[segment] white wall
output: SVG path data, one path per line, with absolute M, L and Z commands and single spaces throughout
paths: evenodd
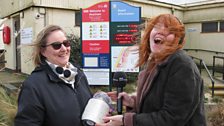
M 184 21 L 186 29 L 186 34 L 187 44 L 186 48 L 201 49 L 207 50 L 214 51 L 224 52 L 224 44 L 223 40 L 224 32 L 203 33 L 201 32 L 202 22 L 211 21 L 223 21 L 224 19 L 224 5 L 223 3 L 219 5 L 221 6 L 216 5 L 215 7 L 209 7 L 209 5 L 205 6 L 204 4 L 203 8 L 199 9 L 195 9 L 192 7 L 194 9 L 189 8 L 189 10 L 184 12 Z M 197 7 L 199 8 L 201 6 Z
M 2 35 L 3 24 L 0 28 L 0 50 L 4 50 L 4 45 Z
M 35 15 L 40 12 L 38 11 L 41 9 L 37 8 L 33 8 L 24 12 L 24 18 L 21 18 L 21 25 L 24 24 L 26 25 L 20 27 L 27 28 L 32 27 L 33 31 L 33 41 L 37 35 L 44 27 L 44 26 L 54 24 L 61 26 L 67 33 L 70 33 L 78 35 L 80 34 L 79 31 L 80 31 L 79 28 L 75 27 L 75 11 L 71 10 L 62 10 L 50 8 L 42 8 L 42 10 L 45 10 L 45 13 L 40 14 L 40 18 L 35 18 Z M 28 46 L 24 45 L 21 49 L 21 72 L 23 73 L 27 73 L 27 74 L 31 73 L 34 68 L 34 65 L 32 59 L 32 46 Z
M 43 15 L 40 16 L 40 18 L 36 18 L 36 14 L 39 13 L 38 10 L 38 8 L 34 8 L 24 11 L 24 16 L 20 18 L 21 24 L 21 30 L 27 28 L 31 28 L 32 30 L 32 43 L 35 38 L 35 37 L 40 30 L 44 27 L 44 20 L 45 20 Z M 21 72 L 24 73 L 29 74 L 34 69 L 34 65 L 32 61 L 32 51 L 33 47 L 28 44 L 22 44 L 26 42 L 24 42 L 21 40 L 22 45 L 21 48 Z
M 186 44 L 184 48 L 187 49 L 192 49 L 207 50 L 211 52 L 201 51 L 189 51 L 188 54 L 201 59 L 204 60 L 207 65 L 212 66 L 213 62 L 213 56 L 224 56 L 222 53 L 218 54 L 214 53 L 211 51 L 224 52 L 224 42 L 223 40 L 224 32 L 222 32 L 202 33 L 202 22 L 211 21 L 223 21 L 224 19 L 224 7 L 223 3 L 219 5 L 221 6 L 216 5 L 216 6 L 211 8 L 207 5 L 191 8 L 184 12 L 184 20 L 186 31 Z M 196 9 L 194 8 L 198 8 L 201 7 L 200 9 Z
M 178 7 L 179 6 L 164 5 L 160 3 L 153 5 L 151 1 L 145 0 L 139 1 L 141 0 L 123 0 L 132 5 L 141 7 L 141 16 L 144 17 L 150 18 L 159 14 L 164 13 L 173 13 L 185 23 L 186 31 L 186 44 L 184 48 L 189 49 L 200 49 L 218 51 L 224 52 L 224 43 L 222 39 L 224 35 L 224 33 L 201 33 L 201 22 L 205 21 L 224 20 L 224 3 L 220 4 L 220 6 L 212 7 L 210 8 L 202 7 L 198 9 L 197 7 L 187 8 L 184 12 L 184 8 Z M 68 0 L 61 1 L 56 2 L 52 0 L 42 0 L 42 2 L 39 0 L 32 0 L 38 5 L 40 5 L 43 7 L 32 7 L 22 11 L 18 13 L 12 13 L 14 14 L 9 16 L 13 17 L 15 15 L 21 15 L 20 22 L 21 28 L 27 28 L 31 27 L 33 30 L 33 39 L 44 26 L 51 24 L 56 24 L 61 26 L 68 33 L 72 33 L 79 36 L 80 34 L 80 28 L 75 25 L 75 12 L 74 8 L 78 10 L 80 8 L 86 8 L 97 3 L 105 0 Z M 31 62 L 32 47 L 28 46 L 21 46 L 21 72 L 29 74 L 34 68 L 32 61 Z M 5 48 L 7 51 L 5 55 L 6 62 L 6 67 L 13 70 L 15 69 L 15 42 L 13 32 L 11 29 L 11 44 L 9 45 L 5 45 Z M 214 55 L 201 52 L 187 52 L 199 58 L 203 58 L 209 65 L 212 61 L 211 57 Z M 11 17 L 6 23 L 11 28 L 13 27 L 13 22 Z M 41 10 L 41 14 L 40 18 L 36 19 L 35 15 L 40 12 Z M 45 8 L 44 5 L 51 5 L 51 8 Z M 4 5 L 10 4 L 10 1 L 6 0 L 2 0 L 8 3 Z M 59 8 L 54 8 L 53 5 L 54 5 Z M 27 4 L 32 1 L 28 0 Z M 66 9 L 62 9 L 64 5 Z M 14 1 L 19 3 L 21 1 Z M 13 4 L 16 5 L 21 5 L 19 4 Z M 9 9 L 9 7 L 5 9 Z

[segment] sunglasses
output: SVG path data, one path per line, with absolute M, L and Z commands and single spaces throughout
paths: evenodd
M 66 47 L 70 47 L 70 41 L 69 40 L 65 40 L 61 43 L 62 42 L 54 42 L 48 45 L 45 45 L 41 47 L 46 47 L 51 45 L 53 48 L 53 49 L 57 50 L 61 48 L 62 44 Z

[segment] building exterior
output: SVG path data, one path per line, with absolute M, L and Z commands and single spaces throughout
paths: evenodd
M 8 20 L 3 23 L 11 28 L 11 43 L 5 46 L 6 51 L 5 55 L 5 59 L 7 62 L 5 65 L 6 68 L 20 72 L 29 74 L 33 70 L 34 66 L 31 60 L 32 47 L 27 45 L 31 43 L 39 31 L 45 26 L 51 24 L 55 24 L 59 25 L 65 29 L 67 33 L 79 34 L 80 30 L 80 26 L 76 22 L 76 12 L 80 12 L 80 8 L 85 8 L 90 6 L 98 2 L 101 2 L 101 0 L 90 0 L 92 1 L 84 0 L 85 1 L 77 0 L 19 0 L 13 0 L 11 1 L 5 0 L 1 2 L 1 8 L 0 12 L 1 14 L 0 18 L 8 18 Z
M 187 42 L 185 48 L 189 50 L 188 53 L 193 56 L 196 57 L 200 58 L 204 60 L 206 64 L 212 66 L 213 60 L 213 56 L 217 56 L 224 57 L 224 43 L 222 40 L 224 33 L 224 1 L 222 0 L 212 0 L 210 1 L 201 3 L 189 4 L 185 6 L 184 13 L 184 19 L 183 21 L 186 27 L 186 36 Z M 218 59 L 217 65 L 218 64 L 223 65 L 223 60 Z
M 4 49 L 4 45 L 3 43 L 2 32 L 3 26 L 4 25 L 0 26 L 0 51 L 1 53 Z
M 106 1 L 104 0 L 35 0 L 2 0 L 0 6 L 0 18 L 8 18 L 8 20 L 3 23 L 11 28 L 11 43 L 5 46 L 6 51 L 5 55 L 5 59 L 7 62 L 5 66 L 9 69 L 28 74 L 32 71 L 34 67 L 31 58 L 32 46 L 24 46 L 31 43 L 39 31 L 45 26 L 51 24 L 56 24 L 61 26 L 65 29 L 67 33 L 71 34 L 80 35 L 80 8 L 86 8 L 100 2 Z M 185 49 L 188 50 L 189 54 L 202 59 L 208 64 L 212 64 L 212 55 L 224 56 L 224 44 L 221 38 L 224 34 L 223 30 L 224 28 L 224 1 L 222 0 L 220 1 L 181 5 L 181 6 L 159 2 L 152 1 L 148 0 L 122 0 L 131 5 L 141 7 L 141 14 L 142 18 L 147 19 L 162 13 L 168 13 L 176 15 L 185 25 L 186 29 L 186 44 Z

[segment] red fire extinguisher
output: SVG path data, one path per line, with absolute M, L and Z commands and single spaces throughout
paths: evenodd
M 4 26 L 3 29 L 3 33 L 2 31 L 3 35 L 3 40 L 4 44 L 10 44 L 10 30 L 9 26 Z

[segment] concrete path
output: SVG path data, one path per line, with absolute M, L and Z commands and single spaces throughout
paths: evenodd
M 1 71 L 0 72 L 0 84 L 2 84 L 13 83 L 11 84 L 22 83 L 25 79 L 26 77 L 27 76 L 19 73 L 17 73 L 10 71 L 3 70 Z

